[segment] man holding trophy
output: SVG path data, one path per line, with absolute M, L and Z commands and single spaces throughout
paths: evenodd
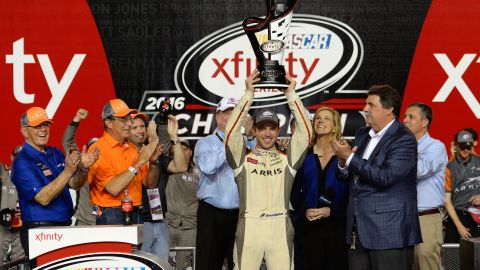
M 241 124 L 245 121 L 249 109 L 253 101 L 254 93 L 253 84 L 259 81 L 260 72 L 256 69 L 246 80 L 246 92 L 233 111 L 225 130 L 225 143 L 228 163 L 233 170 L 238 189 L 240 200 L 239 215 L 233 255 L 235 269 L 250 270 L 258 270 L 265 255 L 267 268 L 277 270 L 290 269 L 292 263 L 294 231 L 288 213 L 291 188 L 296 171 L 303 161 L 310 141 L 311 129 L 307 111 L 295 91 L 296 82 L 287 74 L 286 79 L 289 85 L 285 92 L 287 99 L 288 105 L 298 121 L 297 127 L 288 147 L 287 153 L 281 152 L 274 146 L 280 131 L 280 122 L 276 113 L 268 109 L 261 110 L 254 116 L 254 132 L 257 143 L 253 150 L 247 152 L 241 131 Z
M 283 59 L 283 52 L 288 34 L 288 26 L 290 25 L 296 0 L 285 0 L 281 3 L 277 0 L 266 0 L 267 14 L 264 19 L 253 17 L 244 20 L 243 27 L 251 43 L 259 64 L 257 68 L 246 80 L 246 92 L 234 109 L 226 125 L 225 134 L 225 141 L 227 161 L 233 170 L 239 193 L 239 216 L 235 238 L 234 255 L 234 270 L 258 270 L 264 257 L 268 269 L 283 270 L 291 269 L 293 254 L 293 242 L 294 230 L 288 215 L 290 192 L 296 171 L 303 161 L 310 141 L 311 129 L 307 111 L 295 91 L 296 82 L 285 72 L 285 68 L 280 64 Z M 247 119 L 249 109 L 254 99 L 254 88 L 275 88 L 285 92 L 288 104 L 293 114 L 298 120 L 298 126 L 291 140 L 286 154 L 277 150 L 275 144 L 280 131 L 280 123 L 276 112 L 264 108 L 255 115 L 253 130 L 257 143 L 254 149 L 248 152 L 241 132 L 242 123 Z M 256 33 L 268 30 L 268 40 L 260 45 Z

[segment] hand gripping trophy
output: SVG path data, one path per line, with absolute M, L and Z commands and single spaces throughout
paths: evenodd
M 285 67 L 282 65 L 285 46 L 288 36 L 288 31 L 293 15 L 293 10 L 298 0 L 265 0 L 267 7 L 267 14 L 265 18 L 251 17 L 243 21 L 243 28 L 252 46 L 258 62 L 257 68 L 260 72 L 260 81 L 254 84 L 254 88 L 287 88 L 288 84 L 285 78 Z M 268 40 L 260 44 L 256 35 L 267 29 Z

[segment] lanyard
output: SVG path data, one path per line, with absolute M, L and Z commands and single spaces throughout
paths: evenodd
M 223 137 L 222 139 L 219 134 L 216 132 L 214 132 L 214 133 L 221 142 L 223 143 L 224 139 L 223 141 Z

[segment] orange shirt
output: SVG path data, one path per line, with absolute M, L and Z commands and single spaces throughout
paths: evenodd
M 121 200 L 124 195 L 123 191 L 116 197 L 110 194 L 105 188 L 109 181 L 115 176 L 125 172 L 128 168 L 134 164 L 138 157 L 138 152 L 135 146 L 130 142 L 122 144 L 116 140 L 108 133 L 105 131 L 101 138 L 90 147 L 89 152 L 93 151 L 96 146 L 100 151 L 99 159 L 90 168 L 88 174 L 88 178 L 90 190 L 91 203 L 97 205 L 104 207 L 117 207 L 121 205 Z M 127 187 L 129 195 L 131 196 L 134 206 L 138 206 L 142 204 L 142 180 L 146 178 L 148 174 L 148 164 L 140 169 L 138 173 Z

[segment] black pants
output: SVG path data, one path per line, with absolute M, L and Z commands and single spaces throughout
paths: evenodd
M 310 222 L 302 218 L 298 227 L 297 232 L 301 246 L 303 263 L 303 269 L 308 270 L 346 270 L 348 265 L 347 262 L 347 248 L 345 236 L 346 225 L 344 220 L 338 220 L 322 219 Z
M 69 226 L 71 222 L 72 221 L 69 221 L 65 222 L 24 222 L 21 229 L 20 230 L 20 240 L 26 257 L 29 257 L 29 246 L 28 233 L 29 229 L 52 226 Z
M 413 265 L 413 261 L 414 247 L 412 246 L 397 249 L 377 250 L 373 250 L 365 249 L 361 244 L 359 237 L 357 237 L 357 244 L 355 250 L 349 249 L 348 252 L 348 262 L 349 270 L 411 270 Z
M 456 210 L 457 215 L 461 222 L 466 228 L 470 230 L 471 237 L 480 237 L 480 228 L 473 219 L 467 211 Z M 456 227 L 454 223 L 451 218 L 447 218 L 445 229 L 445 236 L 444 243 L 459 243 L 460 236 Z
M 228 263 L 228 269 L 233 269 L 233 250 L 236 230 L 238 219 L 238 209 L 223 209 L 217 208 L 201 200 L 200 200 L 198 205 L 197 222 L 196 247 L 196 270 L 221 270 L 224 260 L 227 259 Z

